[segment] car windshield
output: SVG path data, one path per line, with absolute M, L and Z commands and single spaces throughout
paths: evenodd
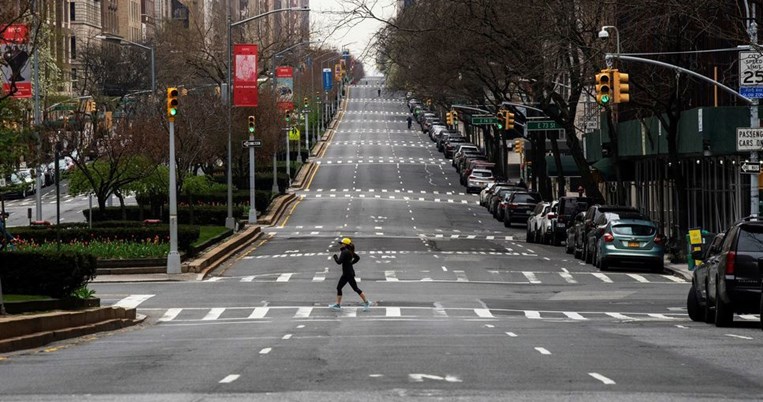
M 740 232 L 737 248 L 737 251 L 744 252 L 763 252 L 763 226 L 755 225 L 745 225 Z
M 516 194 L 513 201 L 516 203 L 536 203 L 541 201 L 540 197 L 539 196 L 535 194 L 525 193 L 520 193 Z
M 473 170 L 472 172 L 472 176 L 485 178 L 486 177 L 492 177 L 492 172 L 488 170 Z
M 656 228 L 652 226 L 639 224 L 622 224 L 611 227 L 614 234 L 621 235 L 646 236 L 650 236 L 654 234 L 656 230 Z
M 571 215 L 575 214 L 577 212 L 587 209 L 588 205 L 588 199 L 582 199 L 570 198 L 564 200 L 564 214 Z

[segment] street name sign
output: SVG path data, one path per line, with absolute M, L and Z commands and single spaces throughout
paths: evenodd
M 745 174 L 759 174 L 760 172 L 760 163 L 754 162 L 745 162 L 741 164 L 740 169 L 740 173 Z
M 557 130 L 562 129 L 562 127 L 555 122 L 556 121 L 527 121 L 527 130 L 530 131 Z
M 473 115 L 471 119 L 471 124 L 474 125 L 485 125 L 498 124 L 498 118 L 494 116 L 490 115 Z
M 759 99 L 763 98 L 763 54 L 756 51 L 743 51 L 739 53 L 739 64 L 740 94 L 749 98 Z
M 242 146 L 243 148 L 256 147 L 261 147 L 263 144 L 261 139 L 254 139 L 252 140 L 246 140 L 242 141 Z
M 737 128 L 737 134 L 736 149 L 740 152 L 750 152 L 763 150 L 763 128 Z

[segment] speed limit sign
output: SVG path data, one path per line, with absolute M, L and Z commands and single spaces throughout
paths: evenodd
M 763 98 L 763 54 L 753 51 L 748 52 L 739 52 L 739 58 L 740 94 L 749 98 Z

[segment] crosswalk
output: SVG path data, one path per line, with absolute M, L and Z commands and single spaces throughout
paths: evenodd
M 410 157 L 406 158 L 402 157 L 383 157 L 379 156 L 377 157 L 369 156 L 365 158 L 329 160 L 324 159 L 314 162 L 320 165 L 347 165 L 375 163 L 380 164 L 416 164 L 439 165 L 444 165 L 452 163 L 448 160 L 444 160 L 440 158 L 429 158 L 417 157 L 419 158 Z
M 335 312 L 322 305 L 307 306 L 211 307 L 177 308 L 152 308 L 140 309 L 141 312 L 157 318 L 158 323 L 178 323 L 220 321 L 283 320 L 333 320 L 339 318 L 378 319 L 461 319 L 465 320 L 484 319 L 513 319 L 546 320 L 574 322 L 601 321 L 615 321 L 622 322 L 645 321 L 667 322 L 676 321 L 689 321 L 688 316 L 683 312 L 655 313 L 631 312 L 597 312 L 529 310 L 491 308 L 450 308 L 427 306 L 416 307 L 404 306 L 372 306 L 369 311 L 364 311 L 361 306 L 344 305 L 341 311 Z M 754 321 L 760 318 L 756 315 L 742 315 L 735 318 L 744 321 Z
M 446 239 L 453 240 L 476 240 L 507 241 L 515 241 L 514 236 L 508 235 L 462 234 L 422 233 L 415 236 L 408 236 L 414 238 L 418 238 L 424 240 L 442 240 Z M 279 235 L 293 237 L 337 237 L 337 231 L 342 231 L 346 233 L 347 227 L 338 227 L 335 231 L 303 230 L 295 230 L 288 228 L 290 230 L 282 230 L 285 228 L 276 227 L 268 228 L 263 232 L 270 233 L 278 233 Z M 442 252 L 445 254 L 478 255 L 521 255 L 519 254 L 498 252 L 476 251 L 460 251 L 456 252 Z M 383 237 L 389 235 L 374 228 L 375 232 L 364 234 L 364 236 Z M 524 255 L 532 256 L 537 255 L 533 252 L 528 252 Z M 354 230 L 358 231 L 363 230 L 363 227 L 356 227 Z
M 405 270 L 386 269 L 382 270 L 365 270 L 362 276 L 355 277 L 358 282 L 365 281 L 403 283 L 407 282 L 454 283 L 485 283 L 523 285 L 576 285 L 599 284 L 624 284 L 641 285 L 652 284 L 663 285 L 688 284 L 686 280 L 676 276 L 664 274 L 648 274 L 612 273 L 604 274 L 596 272 L 546 272 L 497 270 L 477 271 L 474 275 L 478 278 L 473 278 L 464 270 L 441 271 L 433 270 L 413 271 Z M 329 280 L 329 270 L 312 273 L 280 272 L 241 276 L 218 276 L 207 278 L 204 282 L 278 283 L 299 282 L 323 282 Z M 286 258 L 295 257 L 296 253 L 276 256 L 268 256 L 272 258 Z M 243 259 L 257 259 L 264 256 L 248 256 Z M 330 255 L 327 253 L 305 253 L 319 255 Z M 333 280 L 336 275 L 332 274 Z

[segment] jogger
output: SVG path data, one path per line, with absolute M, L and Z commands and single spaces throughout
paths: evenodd
M 336 303 L 329 306 L 332 310 L 340 311 L 341 307 L 341 302 L 343 294 L 342 289 L 345 285 L 349 283 L 352 289 L 359 295 L 363 302 L 364 311 L 368 311 L 370 304 L 364 293 L 357 285 L 355 278 L 355 273 L 353 265 L 359 261 L 359 256 L 355 253 L 354 246 L 350 238 L 344 238 L 339 242 L 340 248 L 340 255 L 333 254 L 333 257 L 336 263 L 342 265 L 342 274 L 337 285 L 337 299 Z

